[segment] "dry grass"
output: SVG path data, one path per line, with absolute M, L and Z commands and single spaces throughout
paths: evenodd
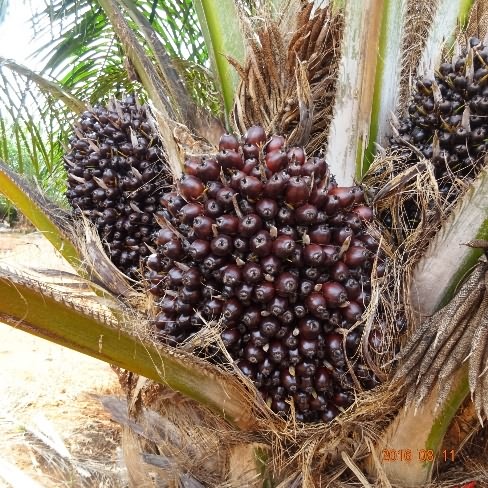
M 45 488 L 75 486 L 118 488 L 126 486 L 124 469 L 120 461 L 120 427 L 111 420 L 96 395 L 120 395 L 117 378 L 109 366 L 99 361 L 27 334 L 0 323 L 0 457 L 4 463 L 0 466 L 0 486 L 25 486 L 25 481 L 15 483 L 14 478 L 7 484 L 7 470 L 17 468 L 25 475 Z M 52 249 L 51 245 L 39 234 L 4 233 L 0 233 L 0 263 L 14 266 L 48 268 L 68 272 L 72 271 Z

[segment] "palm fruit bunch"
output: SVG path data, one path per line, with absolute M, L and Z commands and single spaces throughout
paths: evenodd
M 157 132 L 146 107 L 139 105 L 134 97 L 130 96 L 120 102 L 112 102 L 109 108 L 99 106 L 83 113 L 74 134 L 69 140 L 70 150 L 65 156 L 65 165 L 68 175 L 68 189 L 66 195 L 76 215 L 82 214 L 94 223 L 110 258 L 119 269 L 132 279 L 140 279 L 140 260 L 149 254 L 148 247 L 153 241 L 153 233 L 159 228 L 155 222 L 154 213 L 162 209 L 157 198 L 165 182 L 165 164 Z
M 471 38 L 467 46 L 453 62 L 443 62 L 435 73 L 434 79 L 424 78 L 416 81 L 416 89 L 408 109 L 408 115 L 401 119 L 397 128 L 398 132 L 391 140 L 393 149 L 417 149 L 417 156 L 413 151 L 407 164 L 416 164 L 420 154 L 433 163 L 434 169 L 440 192 L 448 201 L 453 201 L 459 193 L 454 184 L 456 178 L 465 179 L 474 177 L 483 164 L 484 155 L 487 151 L 488 127 L 488 48 L 478 38 Z M 414 201 L 406 203 L 407 212 L 414 227 L 419 223 L 418 209 Z M 404 167 L 398 167 L 397 172 L 403 171 Z
M 186 161 L 183 175 L 176 185 L 176 190 L 162 196 L 161 200 L 172 217 L 171 225 L 161 228 L 156 239 L 157 252 L 148 257 L 145 277 L 157 304 L 154 326 L 161 340 L 170 345 L 177 345 L 188 339 L 206 323 L 221 327 L 221 339 L 228 352 L 242 372 L 252 380 L 274 412 L 285 415 L 289 408 L 288 399 L 293 397 L 298 421 L 329 421 L 353 401 L 352 379 L 348 372 L 346 354 L 352 361 L 356 376 L 365 388 L 373 387 L 379 382 L 359 358 L 358 349 L 363 329 L 356 326 L 347 336 L 345 349 L 342 335 L 337 329 L 349 329 L 359 320 L 370 300 L 372 267 L 378 252 L 378 244 L 366 229 L 366 223 L 373 219 L 372 211 L 364 202 L 363 191 L 358 187 L 339 187 L 329 172 L 328 165 L 322 155 L 307 158 L 303 147 L 286 147 L 285 137 L 278 136 L 267 137 L 262 127 L 251 126 L 240 143 L 234 135 L 226 134 L 221 137 L 218 155 L 192 158 Z M 375 334 L 370 339 L 376 347 L 380 346 L 382 336 Z M 384 263 L 380 257 L 377 270 L 378 277 L 384 272 Z

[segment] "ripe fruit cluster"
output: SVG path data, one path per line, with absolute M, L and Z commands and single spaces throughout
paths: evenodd
M 346 354 L 352 357 L 356 353 L 361 336 L 361 328 L 354 329 L 347 337 L 347 348 L 343 348 L 343 337 L 336 329 L 349 329 L 361 316 L 370 299 L 372 264 L 379 246 L 366 231 L 364 222 L 373 219 L 372 210 L 364 204 L 363 193 L 359 187 L 338 187 L 321 156 L 307 158 L 302 147 L 287 148 L 285 139 L 279 135 L 268 138 L 260 126 L 249 127 L 241 143 L 232 135 L 222 135 L 218 155 L 188 160 L 175 192 L 165 194 L 161 199 L 171 217 L 172 225 L 160 230 L 157 239 L 157 253 L 148 256 L 146 278 L 160 308 L 154 322 L 163 341 L 176 346 L 202 327 L 204 321 L 218 321 L 223 326 L 222 341 L 242 372 L 252 380 L 275 412 L 285 415 L 289 408 L 286 400 L 291 396 L 295 402 L 297 419 L 301 421 L 331 420 L 338 414 L 338 407 L 346 407 L 352 402 L 351 381 L 347 371 Z M 366 388 L 372 387 L 378 382 L 371 372 L 356 357 L 354 361 L 357 376 Z
M 408 115 L 401 119 L 398 129 L 399 136 L 391 139 L 393 149 L 403 148 L 413 145 L 426 158 L 432 161 L 441 194 L 450 199 L 455 198 L 457 191 L 453 185 L 455 178 L 473 178 L 483 163 L 483 158 L 488 148 L 488 47 L 476 38 L 471 38 L 466 49 L 452 63 L 446 62 L 441 64 L 435 74 L 435 80 L 425 78 L 417 81 L 413 99 L 408 108 Z M 416 213 L 415 205 L 411 201 L 410 212 L 414 226 L 418 224 L 419 217 Z M 413 157 L 409 163 L 414 164 L 418 161 Z
M 123 102 L 114 102 L 110 109 L 100 107 L 84 112 L 70 141 L 70 151 L 65 157 L 65 167 L 68 173 L 68 186 L 67 197 L 76 215 L 81 213 L 94 223 L 111 259 L 120 270 L 133 279 L 140 277 L 140 259 L 149 254 L 147 244 L 151 244 L 157 226 L 153 214 L 160 209 L 158 195 L 164 182 L 164 162 L 157 135 L 145 107 L 138 105 L 133 97 L 127 97 Z

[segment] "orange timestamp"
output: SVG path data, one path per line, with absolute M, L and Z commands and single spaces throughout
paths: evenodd
M 420 449 L 416 450 L 408 449 L 383 449 L 383 461 L 390 462 L 410 462 L 416 460 L 420 462 L 434 462 L 436 459 L 435 452 L 430 449 Z M 454 462 L 455 458 L 455 450 L 443 450 L 438 457 L 439 461 L 447 462 L 449 461 Z

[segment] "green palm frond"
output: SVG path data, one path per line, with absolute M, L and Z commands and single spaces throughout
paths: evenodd
M 93 104 L 105 101 L 112 96 L 118 97 L 127 92 L 143 93 L 143 88 L 127 76 L 125 52 L 104 11 L 98 3 L 92 1 L 58 0 L 51 3 L 41 12 L 36 15 L 35 21 L 41 33 L 51 32 L 51 40 L 35 52 L 36 56 L 44 58 L 45 63 L 44 70 L 59 79 L 64 86 L 74 93 Z M 206 104 L 208 94 L 211 100 L 215 98 L 216 92 L 210 72 L 204 69 L 208 64 L 208 56 L 197 18 L 191 0 L 176 2 L 154 2 L 146 0 L 141 2 L 127 2 L 133 12 L 150 25 L 155 40 L 162 45 L 173 63 L 183 67 L 182 78 L 189 81 L 189 90 L 194 100 L 202 104 L 202 107 L 218 113 L 219 105 L 214 103 Z M 148 55 L 155 56 L 151 45 L 145 39 L 136 22 L 132 21 L 131 27 Z M 204 83 L 191 83 L 195 78 L 195 72 L 204 79 Z

